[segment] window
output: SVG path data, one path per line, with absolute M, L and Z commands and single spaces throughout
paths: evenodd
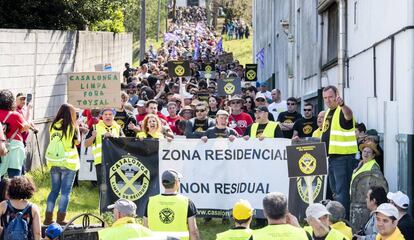
M 328 39 L 327 43 L 328 47 L 327 56 L 327 61 L 328 63 L 337 58 L 338 54 L 338 32 L 339 28 L 338 17 L 338 5 L 339 4 L 335 3 L 329 7 L 327 11 L 328 13 L 328 30 L 327 28 L 328 34 Z

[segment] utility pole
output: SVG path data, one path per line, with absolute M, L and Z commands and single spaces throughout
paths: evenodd
M 211 22 L 211 17 L 210 4 L 210 0 L 207 0 L 205 1 L 206 7 L 207 22 L 207 26 L 210 26 Z
M 140 0 L 141 2 L 141 15 L 140 34 L 140 61 L 143 61 L 145 56 L 146 42 L 146 27 L 145 29 L 146 23 L 146 18 L 145 14 L 146 10 L 145 4 L 145 0 Z
M 160 10 L 161 0 L 158 0 L 158 9 L 157 24 L 157 29 L 156 38 L 156 42 L 160 41 L 159 40 L 160 24 Z

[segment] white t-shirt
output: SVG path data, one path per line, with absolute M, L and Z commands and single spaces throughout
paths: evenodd
M 269 112 L 271 112 L 272 113 L 275 120 L 276 121 L 278 117 L 279 113 L 286 111 L 287 111 L 287 102 L 284 100 L 283 100 L 279 103 L 272 102 L 268 107 Z

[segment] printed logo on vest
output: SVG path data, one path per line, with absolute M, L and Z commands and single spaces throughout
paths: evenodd
M 175 215 L 173 211 L 169 208 L 165 208 L 161 210 L 159 214 L 160 221 L 165 224 L 169 224 L 173 222 Z

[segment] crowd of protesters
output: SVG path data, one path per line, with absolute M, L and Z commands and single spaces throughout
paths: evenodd
M 151 44 L 139 66 L 134 68 L 129 63 L 125 64 L 118 107 L 78 111 L 69 104 L 62 105 L 50 128 L 50 143 L 48 149 L 56 155 L 45 153 L 50 169 L 52 189 L 47 198 L 47 206 L 43 223 L 52 226 L 55 203 L 60 193 L 60 200 L 56 220 L 60 224 L 64 225 L 71 192 L 76 173 L 79 168 L 79 142 L 83 139 L 87 147 L 91 145 L 97 172 L 98 184 L 102 184 L 102 137 L 134 137 L 138 139 L 166 139 L 173 142 L 175 138 L 199 138 L 205 142 L 215 138 L 228 138 L 230 142 L 237 138 L 249 139 L 280 138 L 296 139 L 310 137 L 318 138 L 327 143 L 327 151 L 329 158 L 329 181 L 334 201 L 326 206 L 321 204 L 311 204 L 306 211 L 308 228 L 301 229 L 295 216 L 288 212 L 286 196 L 280 193 L 270 193 L 263 198 L 263 209 L 269 225 L 252 232 L 250 225 L 254 212 L 247 200 L 238 202 L 233 209 L 234 229 L 217 235 L 217 239 L 229 239 L 233 236 L 238 236 L 242 239 L 275 239 L 271 236 L 282 236 L 286 239 L 402 239 L 413 239 L 414 221 L 407 213 L 409 198 L 402 192 L 388 192 L 387 186 L 367 186 L 366 203 L 369 213 L 366 223 L 358 233 L 348 225 L 352 186 L 357 183 L 362 173 L 373 173 L 383 177 L 382 151 L 378 144 L 378 133 L 373 130 L 367 131 L 362 123 L 356 125 L 350 107 L 346 105 L 334 86 L 327 86 L 323 91 L 324 100 L 329 110 L 317 113 L 311 103 L 300 103 L 292 96 L 283 101 L 280 89 L 268 89 L 269 83 L 263 82 L 253 85 L 244 81 L 244 66 L 237 61 L 221 62 L 219 56 L 224 53 L 220 37 L 205 24 L 205 9 L 195 8 L 178 9 L 174 23 L 170 24 L 161 47 L 155 50 Z M 11 178 L 8 191 L 3 198 L 8 200 L 0 203 L 0 218 L 4 229 L 17 212 L 29 206 L 31 213 L 25 218 L 31 223 L 30 239 L 40 239 L 40 215 L 38 207 L 28 201 L 33 195 L 35 187 L 27 177 L 18 177 L 24 173 L 25 151 L 24 147 L 25 133 L 34 126 L 29 120 L 27 104 L 21 102 L 26 95 L 18 94 L 15 98 L 9 90 L 0 90 L 0 129 L 5 128 L 4 134 L 0 130 L 2 160 L 0 166 L 0 175 Z M 156 203 L 148 202 L 145 224 L 149 229 L 137 224 L 133 218 L 136 208 L 135 204 L 122 198 L 111 206 L 117 221 L 113 230 L 101 232 L 102 239 L 110 239 L 128 224 L 136 227 L 136 231 L 128 232 L 125 236 L 147 237 L 152 235 L 151 230 L 163 232 L 189 232 L 190 239 L 200 239 L 194 217 L 197 210 L 190 200 L 178 194 L 179 173 L 172 171 L 163 174 L 162 181 L 167 195 L 172 195 L 187 205 L 190 213 L 186 211 L 187 217 L 183 216 L 186 228 L 172 229 L 161 229 L 151 218 L 157 212 L 150 207 Z M 241 93 L 229 97 L 219 95 L 217 82 L 228 77 L 240 78 L 243 83 Z M 168 62 L 174 60 L 190 60 L 191 75 L 180 78 L 171 77 L 168 71 Z M 248 27 L 240 21 L 228 21 L 223 29 L 230 38 L 248 37 Z M 214 76 L 206 79 L 202 67 L 206 64 L 212 64 Z M 163 203 L 163 196 L 152 200 L 158 204 Z M 341 142 L 349 144 L 345 148 Z

